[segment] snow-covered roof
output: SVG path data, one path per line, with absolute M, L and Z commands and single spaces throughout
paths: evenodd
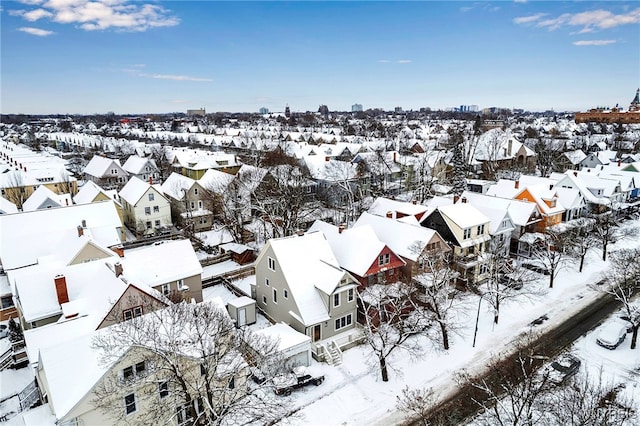
M 389 212 L 393 212 L 395 217 L 397 213 L 401 213 L 405 215 L 409 215 L 413 216 L 425 213 L 428 209 L 426 206 L 409 202 L 394 200 L 382 197 L 377 197 L 367 211 L 373 215 L 385 216 Z
M 389 246 L 394 252 L 404 258 L 416 261 L 428 243 L 437 235 L 437 231 L 420 226 L 416 220 L 416 225 L 412 225 L 401 221 L 388 218 L 363 212 L 359 219 L 354 223 L 353 228 L 366 225 L 371 227 L 379 239 Z M 447 250 L 446 246 L 443 250 Z
M 18 213 L 18 210 L 16 205 L 5 198 L 1 196 L 0 197 L 0 214 L 9 214 Z
M 488 217 L 483 214 L 477 209 L 469 203 L 458 203 L 460 204 L 447 205 L 438 207 L 438 209 L 443 216 L 451 221 L 462 229 L 465 229 L 484 224 L 488 224 L 490 221 Z
M 121 167 L 127 172 L 134 175 L 140 174 L 144 172 L 144 168 L 148 165 L 153 168 L 153 171 L 157 171 L 157 167 L 153 159 L 145 158 L 135 155 L 131 155 Z
M 135 249 L 125 250 L 124 257 L 117 260 L 122 264 L 124 276 L 132 283 L 140 283 L 152 287 L 165 283 L 171 282 L 202 274 L 202 268 L 189 239 L 179 240 L 163 241 Z
M 46 208 L 67 206 L 72 204 L 70 194 L 57 194 L 44 185 L 40 185 L 24 202 L 21 209 L 25 212 L 33 211 L 42 208 L 45 203 L 48 204 Z
M 465 191 L 460 198 L 466 198 L 467 203 L 477 207 L 481 206 L 504 210 L 508 212 L 514 224 L 520 226 L 525 226 L 532 223 L 532 217 L 539 216 L 539 210 L 536 203 L 525 201 L 511 199 Z
M 80 188 L 77 194 L 73 197 L 73 201 L 77 204 L 83 204 L 92 203 L 101 192 L 103 194 L 110 199 L 115 199 L 105 190 L 93 181 L 87 180 Z
M 291 291 L 292 296 L 296 303 L 302 322 L 307 326 L 330 320 L 326 306 L 318 289 L 322 289 L 324 293 L 331 294 L 345 274 L 345 270 L 341 269 L 335 256 L 327 240 L 322 232 L 312 232 L 299 236 L 294 236 L 269 240 L 268 244 L 272 249 Z
M 125 186 L 121 189 L 119 193 L 119 197 L 123 200 L 127 201 L 131 206 L 136 205 L 139 200 L 153 187 L 162 197 L 164 197 L 161 186 L 157 184 L 152 185 L 145 181 L 144 181 L 134 176 L 129 179 L 129 180 Z
M 364 277 L 371 266 L 375 263 L 385 247 L 385 243 L 379 240 L 376 234 L 371 226 L 364 224 L 358 227 L 345 229 L 340 232 L 340 228 L 322 221 L 318 220 L 310 227 L 308 232 L 322 231 L 330 245 L 341 267 L 359 276 Z
M 213 190 L 217 192 L 224 192 L 229 184 L 234 180 L 234 175 L 217 170 L 213 169 L 208 169 L 204 174 L 197 182 L 204 188 L 209 190 Z
M 111 159 L 98 155 L 94 155 L 85 168 L 84 173 L 88 175 L 100 178 L 104 176 L 115 164 L 118 168 L 122 168 L 118 159 Z
M 101 246 L 110 247 L 121 243 L 119 229 L 123 227 L 113 202 L 109 201 L 100 202 L 66 207 L 46 209 L 8 215 L 0 215 L 0 258 L 5 271 L 37 263 L 39 257 L 49 254 L 53 251 L 61 249 L 62 242 L 67 238 L 77 237 L 77 227 L 85 223 L 86 227 L 83 232 Z
M 167 195 L 176 200 L 181 200 L 184 198 L 185 192 L 189 191 L 192 186 L 195 182 L 195 180 L 179 173 L 173 172 L 161 185 L 163 193 Z
M 290 350 L 301 346 L 310 349 L 311 337 L 299 332 L 295 330 L 287 324 L 283 323 L 277 323 L 256 332 L 256 335 L 265 337 L 278 341 L 278 351 L 282 352 L 286 352 Z
M 568 159 L 571 164 L 576 165 L 578 164 L 586 158 L 586 154 L 581 150 L 579 149 L 577 150 L 564 152 L 563 155 Z

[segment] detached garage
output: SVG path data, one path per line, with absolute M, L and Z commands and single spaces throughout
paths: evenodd
M 303 366 L 308 367 L 311 363 L 311 337 L 298 332 L 285 323 L 279 323 L 258 331 L 256 333 L 263 336 L 275 339 L 279 339 L 279 345 L 278 349 L 283 355 L 286 361 L 291 363 L 294 366 Z
M 243 296 L 227 302 L 227 310 L 231 318 L 234 320 L 236 327 L 240 327 L 246 325 L 250 325 L 256 322 L 256 301 L 246 296 Z

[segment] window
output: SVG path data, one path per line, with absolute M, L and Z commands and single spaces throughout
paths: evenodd
M 283 295 L 285 299 L 288 299 L 288 292 L 285 288 L 283 291 Z
M 169 381 L 159 382 L 159 395 L 160 399 L 163 399 L 169 396 Z
M 390 253 L 385 253 L 387 254 L 381 254 L 379 257 L 378 262 L 379 266 L 385 265 L 390 263 Z
M 129 394 L 124 397 L 125 409 L 126 414 L 128 415 L 136 412 L 137 408 L 136 405 L 136 398 L 134 393 L 130 394 Z
M 151 221 L 147 221 L 146 223 L 146 227 L 147 229 L 151 229 L 152 227 L 152 223 Z
M 235 387 L 235 377 L 231 377 L 228 383 L 228 389 L 234 389 Z
M 153 193 L 149 193 L 148 196 L 149 201 L 154 201 L 154 195 Z
M 274 288 L 273 291 L 273 302 L 276 303 L 277 303 L 277 289 Z
M 161 221 L 159 220 L 155 220 L 154 224 L 156 228 L 157 228 L 161 226 Z
M 192 201 L 191 200 L 190 205 L 191 210 L 195 209 L 195 203 L 196 202 Z
M 267 299 L 266 295 L 263 295 L 263 296 L 262 300 L 264 305 L 267 305 Z
M 199 210 L 203 209 L 203 204 L 202 200 L 198 200 L 198 209 L 201 209 Z
M 482 235 L 484 234 L 484 230 L 485 226 L 484 224 L 477 226 L 477 235 Z
M 153 206 L 153 212 L 155 213 L 159 213 L 159 206 Z
M 198 188 L 194 188 L 194 195 L 198 195 Z
M 191 412 L 190 406 L 186 404 L 176 407 L 176 415 L 177 421 L 179 426 L 182 426 L 187 425 L 192 423 Z
M 161 288 L 161 292 L 165 295 L 169 295 L 170 293 L 170 283 L 164 283 L 166 284 L 162 284 Z
M 349 314 L 345 316 L 335 320 L 335 329 L 336 331 L 351 325 L 352 323 L 352 316 L 353 315 Z
M 469 228 L 464 230 L 463 239 L 469 239 L 471 236 L 471 229 Z
M 265 284 L 266 286 L 270 286 L 270 282 L 268 278 L 265 278 Z
M 348 302 L 352 302 L 354 299 L 354 289 L 349 289 L 348 292 Z
M 12 296 L 3 296 L 1 299 L 1 306 L 4 310 L 4 308 L 8 308 L 14 306 L 13 300 Z
M 333 305 L 334 307 L 338 307 L 340 304 L 340 295 L 341 294 L 337 293 L 333 295 Z
M 270 257 L 268 257 L 268 267 L 270 270 L 275 271 L 276 269 L 276 263 L 274 259 Z
M 145 207 L 145 215 L 150 215 L 151 213 L 151 208 L 149 207 Z
M 143 310 L 142 306 L 138 306 L 130 309 L 123 310 L 123 318 L 125 321 L 137 317 L 141 316 L 143 312 Z

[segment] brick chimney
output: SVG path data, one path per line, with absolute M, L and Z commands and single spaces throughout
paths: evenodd
M 453 203 L 456 204 L 459 200 L 460 199 L 459 195 L 454 195 L 453 199 Z
M 119 246 L 115 246 L 111 249 L 121 258 L 125 257 L 124 256 L 124 249 L 122 245 L 117 245 Z
M 389 218 L 393 218 L 393 213 L 392 211 L 388 211 L 386 214 L 386 217 Z
M 61 306 L 64 302 L 65 303 L 69 302 L 69 300 L 66 281 L 66 277 L 63 275 L 58 275 L 53 278 L 54 280 L 58 302 Z
M 149 184 L 152 185 L 153 185 L 153 177 L 151 176 L 149 176 Z
M 338 231 L 340 235 L 346 228 L 346 225 L 344 224 L 340 224 L 338 228 Z
M 515 189 L 519 189 L 519 180 L 516 180 L 514 183 L 514 187 Z
M 114 264 L 114 268 L 115 276 L 118 277 L 123 274 L 123 267 L 121 263 L 119 262 L 118 262 Z
M 467 199 L 466 197 L 462 197 L 461 199 L 461 203 L 467 203 Z
M 83 227 L 79 225 L 77 228 L 78 236 L 79 237 L 83 236 L 83 231 L 84 231 Z
M 413 199 L 412 202 L 413 205 L 416 205 L 417 204 L 417 200 L 415 199 Z

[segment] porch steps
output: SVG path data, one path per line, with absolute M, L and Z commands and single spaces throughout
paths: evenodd
M 339 347 L 335 341 L 331 341 L 327 343 L 325 355 L 326 361 L 329 365 L 336 366 L 342 364 L 342 352 Z

